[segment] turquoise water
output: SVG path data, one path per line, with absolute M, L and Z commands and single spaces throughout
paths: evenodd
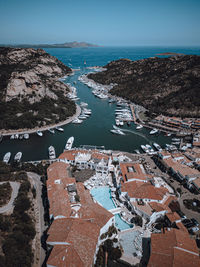
M 116 208 L 114 203 L 113 202 L 111 198 L 110 189 L 107 187 L 96 187 L 98 188 L 93 188 L 90 192 L 95 200 L 102 205 L 105 209 L 110 210 Z
M 122 231 L 122 230 L 126 230 L 132 228 L 133 226 L 129 224 L 122 220 L 119 214 L 116 214 L 115 217 L 115 226 Z
M 77 80 L 80 75 L 88 72 L 84 65 L 84 61 L 86 61 L 86 67 L 91 66 L 102 66 L 113 60 L 121 58 L 129 58 L 132 60 L 138 60 L 145 58 L 156 56 L 157 53 L 168 52 L 178 52 L 188 54 L 200 54 L 200 48 L 190 47 L 192 48 L 180 47 L 114 47 L 104 47 L 100 48 L 79 48 L 69 49 L 65 48 L 53 49 L 46 49 L 47 52 L 56 57 L 71 68 L 80 68 L 80 70 L 75 72 L 75 76 L 71 76 L 65 81 L 72 84 L 76 81 L 77 94 L 80 100 L 88 103 L 88 108 L 92 109 L 92 116 L 83 123 L 79 125 L 69 124 L 64 126 L 64 133 L 57 132 L 53 135 L 48 132 L 44 132 L 44 137 L 39 137 L 35 134 L 30 135 L 30 140 L 11 140 L 6 137 L 0 145 L 0 159 L 2 159 L 4 154 L 9 151 L 12 153 L 11 160 L 18 151 L 23 151 L 22 161 L 46 159 L 48 158 L 48 147 L 52 144 L 55 148 L 57 156 L 62 153 L 67 140 L 71 136 L 75 136 L 74 146 L 87 145 L 94 145 L 105 146 L 106 149 L 121 150 L 121 151 L 134 152 L 135 149 L 140 149 L 140 145 L 151 144 L 155 142 L 163 146 L 171 141 L 171 138 L 164 136 L 165 135 L 153 136 L 149 135 L 149 130 L 144 128 L 137 132 L 133 123 L 130 127 L 124 125 L 124 129 L 130 130 L 123 136 L 113 135 L 110 131 L 114 122 L 116 104 L 109 104 L 107 100 L 102 100 L 95 98 L 88 87 Z

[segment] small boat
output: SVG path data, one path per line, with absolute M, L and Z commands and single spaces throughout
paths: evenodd
M 11 152 L 7 152 L 4 156 L 3 158 L 3 162 L 8 163 L 10 159 L 11 155 Z
M 67 142 L 65 146 L 65 150 L 70 150 L 72 147 L 74 141 L 74 137 L 73 136 L 71 137 L 67 140 Z
M 140 154 L 139 150 L 135 149 L 137 150 L 133 150 L 137 153 L 135 154 Z
M 145 145 L 141 145 L 141 149 L 146 153 L 149 153 L 149 151 Z
M 81 102 L 80 105 L 82 107 L 87 107 L 89 105 L 87 103 L 83 102 Z
M 83 122 L 83 120 L 81 120 L 77 118 L 78 119 L 73 120 L 72 123 L 77 124 L 79 124 Z
M 148 144 L 146 144 L 146 147 L 149 152 L 148 152 L 150 155 L 155 153 L 154 149 Z
M 22 156 L 22 152 L 18 152 L 15 156 L 14 159 L 15 162 L 19 162 L 21 160 Z
M 42 137 L 43 135 L 43 133 L 42 132 L 38 130 L 37 132 L 36 132 L 38 136 Z
M 27 133 L 24 134 L 24 139 L 27 139 L 25 140 L 29 139 L 29 134 Z
M 155 128 L 150 131 L 150 135 L 152 135 L 158 133 L 158 129 Z
M 11 140 L 15 138 L 15 135 L 11 135 L 10 138 Z
M 121 125 L 120 124 L 120 122 L 117 118 L 115 121 L 117 126 Z
M 136 128 L 136 130 L 142 129 L 143 127 L 143 125 L 137 125 Z
M 22 140 L 24 136 L 25 135 L 19 135 L 19 139 Z
M 19 134 L 15 134 L 14 137 L 14 139 L 18 139 L 19 138 Z
M 119 125 L 122 126 L 124 125 L 124 122 L 123 121 L 119 121 Z
M 79 116 L 78 119 L 83 120 L 89 118 L 87 116 L 82 114 L 82 115 Z
M 111 132 L 112 133 L 120 135 L 125 135 L 121 130 L 117 129 L 114 129 L 110 130 Z
M 53 134 L 55 133 L 55 130 L 50 128 L 51 129 L 48 129 L 49 132 Z
M 61 132 L 64 132 L 64 129 L 60 127 L 56 127 L 56 131 L 57 130 Z
M 48 148 L 49 154 L 49 158 L 51 159 L 55 159 L 56 158 L 55 149 L 53 146 L 51 146 Z
M 157 150 L 161 152 L 162 150 L 161 146 L 159 144 L 155 143 L 153 143 L 153 145 Z

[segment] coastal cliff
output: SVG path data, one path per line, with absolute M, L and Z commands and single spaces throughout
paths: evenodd
M 69 99 L 66 96 L 69 91 L 69 87 L 57 79 L 69 74 L 73 71 L 57 59 L 41 49 L 36 50 L 31 48 L 26 49 L 3 47 L 0 50 L 0 129 L 8 129 L 31 128 L 43 126 L 61 121 L 74 114 L 76 110 L 75 104 Z
M 99 83 L 104 84 L 116 83 L 117 85 L 113 87 L 110 92 L 111 94 L 119 96 L 138 104 L 142 105 L 150 111 L 155 113 L 173 116 L 173 115 L 185 117 L 200 117 L 200 56 L 192 55 L 186 55 L 184 56 L 177 56 L 166 58 L 151 58 L 134 61 L 127 59 L 122 59 L 111 62 L 105 66 L 106 70 L 105 71 L 91 74 L 88 77 Z

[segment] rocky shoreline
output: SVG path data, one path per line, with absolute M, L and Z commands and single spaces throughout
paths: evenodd
M 76 113 L 74 115 L 67 119 L 56 124 L 51 124 L 47 126 L 42 127 L 38 127 L 30 129 L 26 129 L 10 130 L 1 130 L 1 135 L 4 136 L 9 136 L 15 134 L 24 134 L 29 133 L 27 134 L 32 134 L 39 130 L 40 131 L 45 131 L 51 128 L 59 127 L 70 123 L 72 121 L 81 114 L 81 109 L 79 105 L 76 105 Z
M 2 47 L 0 50 L 0 129 L 11 130 L 25 129 L 46 127 L 51 124 L 57 124 L 63 121 L 68 117 L 73 116 L 76 111 L 76 107 L 74 102 L 70 100 L 67 96 L 70 90 L 67 85 L 60 81 L 61 77 L 72 74 L 72 70 L 56 58 L 47 53 L 41 49 L 23 49 L 6 47 Z
M 200 95 L 199 87 L 200 85 L 200 56 L 192 55 L 186 55 L 184 56 L 177 56 L 165 58 L 156 58 L 158 57 L 144 59 L 136 61 L 132 61 L 128 59 L 122 59 L 111 62 L 105 66 L 104 65 L 105 71 L 89 74 L 88 78 L 93 80 L 98 83 L 105 85 L 112 84 L 117 84 L 110 91 L 111 94 L 121 97 L 132 102 L 143 106 L 152 113 L 183 117 L 200 117 L 199 101 Z

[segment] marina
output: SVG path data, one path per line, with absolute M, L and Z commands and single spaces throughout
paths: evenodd
M 81 100 L 75 100 L 78 105 L 77 114 L 73 116 L 74 123 L 68 123 L 70 118 L 66 118 L 66 122 L 60 123 L 56 126 L 45 126 L 38 130 L 42 132 L 43 136 L 39 136 L 36 133 L 37 130 L 24 131 L 7 135 L 3 132 L 3 139 L 0 145 L 0 158 L 3 159 L 4 155 L 9 151 L 14 155 L 20 150 L 23 154 L 22 161 L 30 161 L 48 159 L 47 149 L 52 145 L 58 154 L 62 152 L 67 140 L 70 136 L 74 136 L 74 142 L 73 147 L 78 147 L 82 145 L 92 145 L 103 146 L 107 149 L 126 151 L 132 153 L 136 150 L 141 153 L 145 152 L 141 149 L 141 145 L 149 144 L 151 147 L 155 142 L 163 148 L 169 143 L 168 149 L 173 149 L 178 145 L 173 145 L 171 140 L 174 136 L 167 136 L 162 133 L 149 135 L 151 130 L 143 126 L 143 124 L 135 124 L 134 114 L 137 114 L 135 107 L 127 105 L 119 98 L 114 97 L 110 98 L 101 98 L 97 97 L 93 94 L 93 90 L 91 82 L 87 85 L 80 81 L 80 77 L 92 71 L 98 71 L 98 69 L 90 68 L 89 67 L 106 64 L 110 60 L 117 59 L 119 55 L 118 50 L 112 54 L 103 49 L 100 49 L 101 53 L 94 58 L 89 56 L 89 51 L 93 51 L 92 49 L 79 51 L 88 59 L 86 61 L 89 66 L 85 66 L 77 55 L 77 50 L 68 51 L 60 49 L 46 49 L 48 52 L 57 57 L 67 65 L 70 61 L 74 70 L 73 75 L 63 77 L 62 82 L 69 84 L 72 89 L 75 98 L 79 98 Z M 141 52 L 136 50 L 129 53 L 129 58 L 136 59 L 141 58 Z M 125 135 L 111 133 L 110 131 L 115 123 Z M 143 57 L 153 56 L 156 51 L 146 52 Z M 94 83 L 96 89 L 100 90 L 99 85 Z M 115 85 L 111 85 L 103 88 L 108 89 Z M 101 94 L 105 95 L 105 92 L 101 90 Z M 102 58 L 102 50 L 105 54 Z M 32 149 L 38 147 L 41 149 Z M 128 57 L 125 53 L 123 56 Z M 21 134 L 24 136 L 20 138 Z M 12 163 L 13 158 L 10 159 Z

